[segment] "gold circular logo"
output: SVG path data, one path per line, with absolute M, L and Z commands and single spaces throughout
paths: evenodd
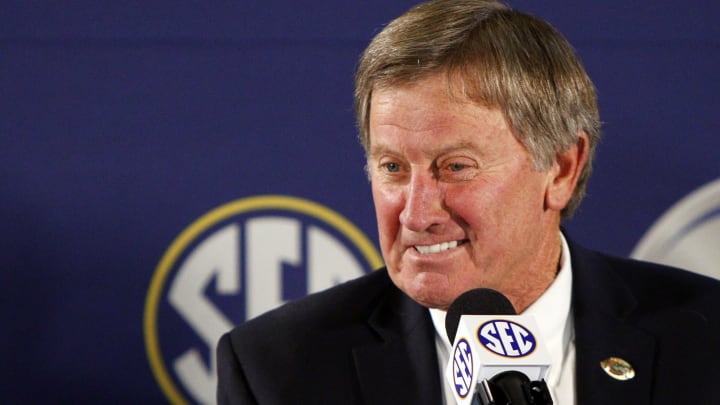
M 365 264 L 358 262 L 363 268 L 374 269 L 382 266 L 382 259 L 372 242 L 351 222 L 339 214 L 326 207 L 314 202 L 294 197 L 274 195 L 248 197 L 222 205 L 202 216 L 181 232 L 163 255 L 153 275 L 147 295 L 144 312 L 144 336 L 147 354 L 154 377 L 169 401 L 174 404 L 185 404 L 189 402 L 178 387 L 163 359 L 158 330 L 159 306 L 166 305 L 169 300 L 163 300 L 169 289 L 168 285 L 177 282 L 171 275 L 189 255 L 188 250 L 198 250 L 199 243 L 208 238 L 208 234 L 218 234 L 217 228 L 235 217 L 245 217 L 263 220 L 267 218 L 298 222 L 298 229 L 316 228 L 314 235 L 323 235 L 323 240 L 337 240 L 329 243 L 339 251 L 344 246 L 352 248 L 359 259 L 364 260 Z M 204 382 L 206 394 L 212 388 L 209 382 Z M 271 238 L 281 238 L 280 232 L 271 233 Z M 221 276 L 217 273 L 217 279 L 212 279 L 217 284 Z M 307 225 L 307 221 L 317 223 L 317 225 Z M 323 226 L 328 232 L 317 230 Z M 319 287 L 308 286 L 308 291 Z M 276 245 L 272 239 L 267 245 Z M 208 303 L 207 297 L 202 296 L 203 301 Z M 186 391 L 192 392 L 181 382 Z M 302 242 L 303 246 L 312 242 Z M 208 344 L 212 339 L 205 338 Z M 196 329 L 198 335 L 204 334 Z M 239 232 L 238 235 L 249 236 Z

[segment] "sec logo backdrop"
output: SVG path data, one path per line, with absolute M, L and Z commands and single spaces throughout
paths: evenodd
M 215 346 L 221 335 L 240 323 L 286 302 L 360 276 L 382 265 L 380 255 L 366 236 L 350 222 L 330 209 L 314 202 L 287 196 L 257 196 L 228 203 L 202 216 L 179 235 L 164 254 L 152 278 L 146 301 L 144 319 L 145 344 L 152 371 L 162 390 L 172 403 L 215 403 L 216 371 Z
M 632 257 L 684 268 L 701 274 L 720 279 L 720 178 L 696 190 L 678 202 L 673 206 L 657 220 L 643 237 L 632 253 Z

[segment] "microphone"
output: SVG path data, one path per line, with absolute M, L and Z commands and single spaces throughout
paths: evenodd
M 459 296 L 449 307 L 446 317 L 446 331 L 453 347 L 447 367 L 448 382 L 458 404 L 487 405 L 553 405 L 545 380 L 550 367 L 550 358 L 540 339 L 539 331 L 532 317 L 517 315 L 512 305 L 505 296 L 495 290 L 482 288 L 468 291 Z
M 452 303 L 447 312 L 445 320 L 445 328 L 451 344 L 454 342 L 459 322 L 462 315 L 516 315 L 515 309 L 507 298 L 502 294 L 495 290 L 486 288 L 473 289 L 462 294 Z

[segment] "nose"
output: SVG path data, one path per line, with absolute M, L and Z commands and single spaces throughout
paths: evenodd
M 418 232 L 425 231 L 436 225 L 441 224 L 449 219 L 449 212 L 445 209 L 444 198 L 444 193 L 442 186 L 432 174 L 418 173 L 412 173 L 410 180 L 406 185 L 404 206 L 399 218 L 401 224 L 409 230 Z

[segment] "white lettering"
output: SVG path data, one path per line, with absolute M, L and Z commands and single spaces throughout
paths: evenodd
M 484 325 L 480 332 L 481 336 L 489 342 L 485 344 L 485 348 L 486 347 L 494 352 L 502 355 L 504 352 L 500 340 L 496 339 L 497 332 L 494 323 L 491 322 Z
M 496 322 L 498 330 L 498 333 L 504 349 L 504 354 L 508 356 L 516 356 L 520 353 L 512 346 L 513 341 L 514 341 L 513 337 L 508 334 L 510 327 L 508 323 L 503 321 Z
M 248 294 L 246 298 L 246 318 L 250 319 L 284 303 L 282 296 L 282 276 L 283 262 L 299 267 L 302 263 L 301 238 L 301 223 L 295 219 L 280 217 L 266 217 L 246 220 L 246 266 L 245 273 Z
M 309 292 L 319 291 L 364 274 L 364 268 L 350 249 L 330 233 L 316 226 L 308 225 L 306 235 L 302 235 L 303 225 L 299 219 L 278 216 L 274 217 L 259 217 L 248 219 L 242 229 L 236 224 L 228 225 L 212 234 L 195 247 L 180 266 L 168 292 L 168 300 L 177 312 L 202 339 L 208 348 L 190 348 L 173 361 L 173 368 L 179 380 L 198 403 L 214 404 L 217 381 L 215 346 L 222 334 L 230 330 L 235 325 L 204 295 L 214 279 L 216 293 L 224 295 L 236 295 L 240 294 L 242 255 L 244 251 L 245 296 L 246 320 L 255 317 L 284 303 L 282 296 L 284 268 L 307 269 L 307 287 Z
M 460 389 L 460 395 L 465 397 L 470 388 L 472 377 L 472 360 L 471 353 L 467 344 L 463 341 L 458 346 L 455 352 L 455 359 L 454 363 L 455 373 L 455 380 Z
M 341 242 L 325 231 L 317 227 L 311 226 L 308 230 L 308 255 L 307 259 L 308 271 L 308 289 L 313 292 L 320 291 L 338 284 L 360 276 L 364 274 L 363 268 L 349 249 L 344 246 Z
M 526 338 L 531 335 L 521 326 L 516 324 L 512 324 L 511 327 L 516 342 L 521 354 L 524 355 L 528 354 L 532 350 L 534 346 L 533 342 Z
M 238 293 L 240 289 L 238 250 L 239 233 L 236 225 L 230 225 L 218 231 L 200 244 L 192 251 L 179 269 L 169 291 L 169 302 L 206 343 L 210 358 L 210 364 L 206 365 L 197 349 L 192 347 L 174 361 L 173 365 L 178 377 L 199 402 L 209 404 L 215 401 L 215 388 L 217 381 L 215 346 L 221 335 L 232 328 L 233 324 L 210 302 L 204 294 L 205 289 L 212 279 L 216 279 L 215 287 L 218 293 L 226 295 L 233 295 Z

